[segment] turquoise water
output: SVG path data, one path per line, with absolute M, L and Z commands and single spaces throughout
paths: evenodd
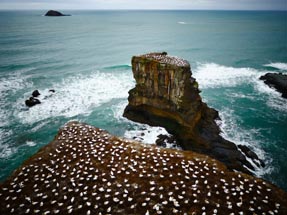
M 53 139 L 60 126 L 71 120 L 77 120 L 103 128 L 116 135 L 132 137 L 141 133 L 144 126 L 129 121 L 121 116 L 127 101 L 128 92 L 135 84 L 131 71 L 130 60 L 133 55 L 156 51 L 166 51 L 170 54 L 187 59 L 191 64 L 194 77 L 198 80 L 202 93 L 203 100 L 218 110 L 222 119 L 220 123 L 223 136 L 237 143 L 245 144 L 254 149 L 267 164 L 266 168 L 256 170 L 256 174 L 287 190 L 287 161 L 287 100 L 282 99 L 278 93 L 264 85 L 258 78 L 263 74 L 270 71 L 287 73 L 287 12 L 167 11 L 65 11 L 73 15 L 69 17 L 43 17 L 44 11 L 0 11 L 0 169 L 0 180 L 2 181 L 27 158 Z M 24 102 L 35 88 L 40 91 L 42 104 L 29 109 L 25 107 Z M 151 142 L 158 133 L 164 132 L 161 128 L 147 128 L 144 141 Z M 55 94 L 50 93 L 48 89 L 56 89 Z

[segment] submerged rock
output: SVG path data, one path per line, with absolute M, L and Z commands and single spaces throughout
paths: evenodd
M 103 130 L 87 125 L 75 122 L 70 122 L 61 129 L 53 141 L 44 147 L 14 172 L 10 178 L 0 185 L 0 214 L 111 214 L 115 215 L 126 214 L 231 214 L 287 214 L 287 194 L 275 186 L 261 179 L 242 173 L 231 172 L 222 163 L 207 156 L 189 151 L 159 148 L 153 145 L 142 144 L 113 136 Z
M 61 12 L 53 10 L 49 10 L 45 15 L 46 16 L 71 16 L 68 14 L 62 14 Z
M 131 120 L 153 126 L 160 126 L 165 128 L 170 134 L 174 135 L 183 149 L 190 150 L 206 154 L 216 159 L 225 163 L 229 169 L 233 169 L 244 172 L 250 173 L 249 169 L 254 170 L 253 165 L 247 161 L 244 155 L 238 150 L 236 145 L 220 136 L 220 130 L 215 121 L 218 117 L 218 111 L 208 107 L 202 100 L 199 94 L 198 84 L 191 74 L 190 64 L 185 60 L 175 57 L 169 56 L 165 53 L 153 53 L 132 57 L 132 69 L 136 84 L 135 88 L 129 91 L 129 95 L 128 99 L 129 103 L 124 112 L 124 116 Z
M 287 74 L 277 73 L 267 73 L 259 78 L 261 79 L 259 80 L 263 80 L 265 84 L 266 84 L 270 87 L 275 88 L 278 92 L 282 93 L 282 97 L 285 98 L 287 98 Z

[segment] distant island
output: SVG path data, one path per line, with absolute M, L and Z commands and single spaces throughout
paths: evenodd
M 45 15 L 46 16 L 72 16 L 68 14 L 62 14 L 61 12 L 53 10 L 49 10 Z

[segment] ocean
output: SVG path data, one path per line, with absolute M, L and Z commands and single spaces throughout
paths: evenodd
M 127 102 L 128 92 L 135 84 L 131 69 L 131 56 L 151 52 L 166 51 L 171 55 L 183 58 L 190 62 L 193 76 L 197 79 L 203 100 L 211 107 L 217 109 L 222 120 L 218 122 L 222 130 L 222 136 L 238 144 L 248 145 L 266 162 L 266 168 L 256 169 L 255 174 L 273 183 L 287 191 L 287 105 L 287 100 L 282 98 L 280 94 L 260 81 L 259 77 L 268 72 L 278 72 L 287 73 L 287 12 L 257 11 L 114 11 L 62 11 L 73 16 L 61 17 L 46 17 L 42 15 L 47 11 L 0 11 L 0 181 L 4 181 L 8 176 L 28 158 L 53 139 L 59 128 L 69 121 L 75 120 L 87 123 L 107 130 L 112 134 L 140 140 L 146 143 L 153 143 L 157 135 L 166 131 L 162 128 L 138 124 L 121 117 Z M 25 107 L 25 101 L 36 88 L 40 91 L 41 104 L 30 108 Z M 53 88 L 55 93 L 49 92 Z

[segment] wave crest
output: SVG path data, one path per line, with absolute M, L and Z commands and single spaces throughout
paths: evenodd
M 273 63 L 263 65 L 266 67 L 270 67 L 284 71 L 287 71 L 287 63 L 277 62 Z
M 39 89 L 41 94 L 39 98 L 42 103 L 27 110 L 17 110 L 16 117 L 23 123 L 29 123 L 29 124 L 53 117 L 57 117 L 61 116 L 68 117 L 72 117 L 81 114 L 88 114 L 92 112 L 94 108 L 108 102 L 112 99 L 119 98 L 126 98 L 128 95 L 128 90 L 133 87 L 134 84 L 130 73 L 110 73 L 96 72 L 88 77 L 83 77 L 81 75 L 64 80 L 61 84 L 57 84 L 53 86 L 57 93 L 51 94 L 48 89 Z M 22 105 L 24 98 L 17 100 L 17 107 Z M 26 98 L 29 93 L 27 93 Z

